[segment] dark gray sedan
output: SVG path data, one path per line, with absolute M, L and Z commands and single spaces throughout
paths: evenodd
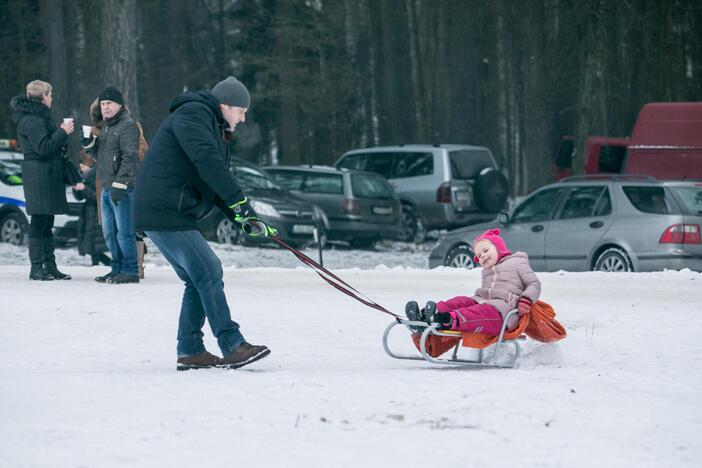
M 471 246 L 474 238 L 489 228 L 499 227 L 509 249 L 528 253 L 532 267 L 538 271 L 555 271 L 559 270 L 580 271 L 594 270 L 609 271 L 650 271 L 687 268 L 702 272 L 702 243 L 700 239 L 700 226 L 702 222 L 702 182 L 664 182 L 649 178 L 619 176 L 609 177 L 596 176 L 592 177 L 574 177 L 543 187 L 532 194 L 509 213 L 503 213 L 493 222 L 457 229 L 444 235 L 430 253 L 429 267 L 446 266 L 469 268 L 475 267 Z
M 327 234 L 329 240 L 347 240 L 353 247 L 367 247 L 380 239 L 397 239 L 401 231 L 401 214 L 400 201 L 392 187 L 385 178 L 377 174 L 368 172 L 344 170 L 321 166 L 270 166 L 264 168 L 280 185 L 306 201 L 315 205 L 323 210 L 327 219 Z

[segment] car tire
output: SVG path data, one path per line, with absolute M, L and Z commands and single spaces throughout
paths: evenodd
M 485 167 L 479 174 L 474 186 L 475 200 L 478 206 L 482 211 L 490 213 L 498 212 L 504 208 L 506 204 L 509 189 L 506 177 L 497 169 L 490 167 Z
M 476 267 L 474 260 L 473 261 L 474 254 L 471 248 L 467 245 L 461 245 L 454 247 L 447 255 L 443 266 L 458 268 L 472 269 Z
M 25 245 L 27 244 L 28 232 L 28 223 L 24 216 L 18 213 L 9 213 L 0 220 L 0 242 L 7 243 L 18 246 Z
M 241 232 L 238 226 L 236 226 L 228 219 L 223 217 L 217 224 L 215 231 L 215 237 L 217 242 L 221 244 L 227 244 L 234 245 L 240 242 L 240 236 Z
M 616 272 L 630 272 L 634 271 L 631 261 L 625 251 L 619 248 L 613 247 L 605 250 L 598 256 L 594 269 L 595 271 Z
M 419 230 L 418 219 L 415 210 L 411 205 L 402 204 L 400 218 L 402 229 L 398 236 L 398 240 L 404 242 L 414 242 Z

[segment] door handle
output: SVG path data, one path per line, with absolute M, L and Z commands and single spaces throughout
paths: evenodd
M 532 232 L 540 232 L 544 230 L 544 226 L 542 225 L 533 225 L 531 229 Z
M 589 224 L 589 227 L 594 228 L 599 228 L 603 226 L 605 224 L 601 221 L 594 221 Z

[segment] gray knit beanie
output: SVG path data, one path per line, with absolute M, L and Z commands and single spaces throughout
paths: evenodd
M 232 76 L 229 77 L 215 85 L 211 92 L 218 101 L 222 104 L 244 108 L 250 108 L 250 95 L 246 87 L 238 80 Z

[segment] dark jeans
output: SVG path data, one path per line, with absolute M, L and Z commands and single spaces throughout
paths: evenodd
M 116 206 L 109 197 L 110 189 L 103 189 L 101 195 L 101 218 L 103 235 L 112 258 L 111 265 L 112 272 L 116 274 L 122 273 L 135 276 L 138 274 L 137 265 L 136 239 L 132 222 L 131 208 L 133 188 L 128 189 L 127 194 Z
M 179 319 L 177 353 L 179 357 L 193 356 L 204 351 L 202 328 L 206 317 L 224 357 L 245 341 L 237 323 L 232 320 L 224 291 L 222 264 L 198 230 L 188 231 L 146 231 L 147 236 L 153 241 L 181 279 L 185 282 L 185 287 Z

